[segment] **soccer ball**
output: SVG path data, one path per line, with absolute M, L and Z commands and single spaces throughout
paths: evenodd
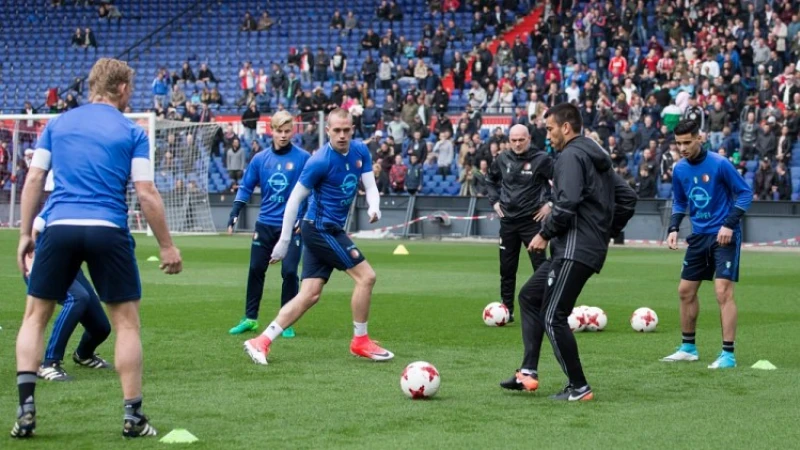
M 499 302 L 492 302 L 485 307 L 483 313 L 483 320 L 486 325 L 494 327 L 494 326 L 501 327 L 508 323 L 510 317 L 510 313 L 507 307 L 503 304 Z
M 589 307 L 584 314 L 586 319 L 586 331 L 602 331 L 606 326 L 608 321 L 607 316 L 603 310 L 597 307 Z
M 646 307 L 642 307 L 634 311 L 630 319 L 630 324 L 635 331 L 642 332 L 651 332 L 656 329 L 658 322 L 658 318 L 656 314 L 652 309 Z
M 579 307 L 574 307 L 572 313 L 568 318 L 568 324 L 572 332 L 580 332 L 585 329 L 587 324 L 585 315 L 584 310 Z
M 433 397 L 437 392 L 440 385 L 440 377 L 439 373 L 435 367 L 429 363 L 424 361 L 418 361 L 410 364 L 405 368 L 401 376 L 400 385 L 403 392 L 407 397 L 414 399 L 423 399 Z

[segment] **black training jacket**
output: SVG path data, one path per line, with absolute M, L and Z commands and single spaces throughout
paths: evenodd
M 553 160 L 544 152 L 533 147 L 519 156 L 511 150 L 507 150 L 500 153 L 492 164 L 487 177 L 488 198 L 493 205 L 499 201 L 501 209 L 506 219 L 514 219 L 526 216 L 531 217 L 546 203 L 550 200 L 550 186 L 549 181 L 553 175 Z
M 555 162 L 553 180 L 553 211 L 544 222 L 541 233 L 543 238 L 551 240 L 551 251 L 555 260 L 560 258 L 579 262 L 590 267 L 599 273 L 606 258 L 610 238 L 619 234 L 633 215 L 637 197 L 635 191 L 619 176 L 613 171 L 610 157 L 595 141 L 586 137 L 576 137 L 567 143 Z

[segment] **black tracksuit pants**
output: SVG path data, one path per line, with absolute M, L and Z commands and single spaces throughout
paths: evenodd
M 522 247 L 526 249 L 534 237 L 541 230 L 541 224 L 532 220 L 531 215 L 514 219 L 501 219 L 500 230 L 499 234 L 501 241 L 499 249 L 500 271 L 501 284 L 500 288 L 502 302 L 513 315 L 514 309 L 514 301 L 516 290 L 516 281 L 520 251 Z M 547 256 L 543 253 L 530 252 L 529 256 L 534 272 L 545 260 Z
M 521 289 L 519 300 L 522 318 L 522 328 L 524 351 L 523 362 L 521 368 L 537 372 L 543 336 L 546 333 L 551 343 L 556 358 L 573 387 L 581 387 L 587 384 L 580 360 L 576 340 L 568 324 L 568 319 L 586 282 L 595 273 L 593 269 L 581 263 L 570 260 L 559 259 L 546 261 Z

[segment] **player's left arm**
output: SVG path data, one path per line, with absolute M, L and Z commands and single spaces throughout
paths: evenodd
M 362 169 L 361 180 L 364 186 L 368 207 L 369 222 L 372 223 L 376 222 L 381 218 L 380 203 L 380 195 L 377 186 L 374 174 L 372 171 L 372 163 L 371 156 L 366 146 L 363 146 L 362 157 Z
M 539 234 L 544 241 L 548 241 L 567 232 L 576 214 L 578 206 L 582 199 L 582 194 L 584 187 L 584 180 L 582 164 L 574 153 L 566 155 L 562 154 L 557 161 L 554 168 L 554 179 L 562 181 L 554 183 L 553 190 L 553 211 L 543 223 L 541 232 Z
M 721 170 L 722 180 L 730 195 L 735 198 L 733 206 L 725 219 L 721 228 L 718 234 L 717 240 L 720 245 L 726 245 L 731 242 L 734 230 L 738 228 L 741 219 L 749 208 L 752 202 L 753 192 L 742 176 L 736 170 L 731 162 L 726 160 L 721 162 Z
M 618 236 L 620 232 L 624 229 L 628 222 L 633 216 L 635 212 L 635 208 L 638 198 L 636 193 L 629 183 L 625 181 L 622 177 L 615 173 L 612 174 L 614 185 L 614 212 L 612 224 L 610 231 L 610 237 L 614 238 Z
M 228 227 L 228 233 L 231 234 L 235 225 L 237 224 L 241 209 L 246 205 L 256 187 L 260 182 L 260 172 L 259 167 L 262 158 L 256 155 L 247 166 L 242 183 L 239 187 L 229 216 Z
M 550 156 L 545 154 L 545 156 L 538 158 L 539 162 L 536 171 L 537 176 L 533 181 L 548 184 L 543 188 L 546 190 L 544 198 L 545 204 L 538 209 L 534 214 L 534 221 L 541 222 L 547 218 L 552 211 L 553 203 L 552 181 L 554 168 L 553 160 Z

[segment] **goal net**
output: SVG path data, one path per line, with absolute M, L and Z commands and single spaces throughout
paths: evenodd
M 209 172 L 210 160 L 216 140 L 218 125 L 214 123 L 200 123 L 182 122 L 158 119 L 152 113 L 139 114 L 125 114 L 128 118 L 144 128 L 149 137 L 151 168 L 155 184 L 164 202 L 166 218 L 170 231 L 178 234 L 201 233 L 216 233 L 208 197 Z M 19 198 L 32 154 L 39 136 L 50 119 L 54 119 L 58 115 L 0 115 L 0 189 L 0 224 L 4 226 L 19 227 Z M 139 205 L 133 183 L 129 182 L 127 196 L 130 228 L 132 232 L 148 232 L 149 228 Z

